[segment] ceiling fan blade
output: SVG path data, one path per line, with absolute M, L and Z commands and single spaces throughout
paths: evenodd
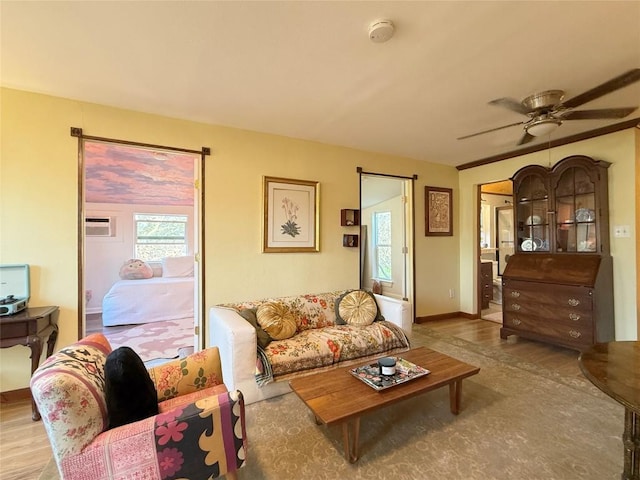
M 630 107 L 626 108 L 620 108 L 600 109 L 592 110 L 572 111 L 560 117 L 564 120 L 573 120 L 594 119 L 623 118 L 635 111 L 639 107 Z
M 490 105 L 498 106 L 526 115 L 531 112 L 520 102 L 514 99 L 510 98 L 499 98 L 501 99 L 496 99 L 489 102 Z
M 520 140 L 517 145 L 523 145 L 532 141 L 535 137 L 527 132 L 526 131 Z
M 640 67 L 627 72 L 604 83 L 562 103 L 565 108 L 574 108 L 607 94 L 640 80 Z
M 488 133 L 506 128 L 507 128 L 518 125 L 521 125 L 525 122 L 519 122 L 507 125 L 506 125 L 483 131 L 468 135 L 456 138 L 458 139 L 456 140 L 461 140 Z

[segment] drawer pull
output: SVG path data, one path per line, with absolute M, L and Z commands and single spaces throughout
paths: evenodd
M 511 306 L 512 309 L 516 311 L 518 311 L 522 308 L 521 307 L 520 305 L 516 303 L 512 303 Z
M 579 314 L 571 313 L 569 315 L 569 319 L 573 321 L 577 321 L 582 317 Z
M 568 300 L 568 304 L 573 307 L 577 306 L 581 303 L 580 302 L 578 299 L 572 298 Z
M 516 298 L 518 298 L 520 296 L 520 292 L 518 291 L 511 291 L 510 293 L 511 297 Z
M 517 319 L 519 318 L 514 318 L 512 321 L 513 324 L 517 326 L 521 324 L 521 320 Z
M 577 338 L 581 337 L 581 333 L 577 331 L 573 330 L 571 330 L 570 329 L 569 334 L 572 338 L 578 339 Z

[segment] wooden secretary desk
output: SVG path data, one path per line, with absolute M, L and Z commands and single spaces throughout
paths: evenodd
M 609 245 L 608 182 L 607 170 L 610 164 L 584 156 L 570 156 L 560 161 L 551 169 L 536 165 L 524 167 L 513 176 L 513 194 L 516 243 L 516 253 L 508 260 L 503 276 L 503 326 L 500 332 L 501 338 L 514 335 L 555 344 L 579 350 L 583 350 L 596 343 L 614 340 L 613 275 Z

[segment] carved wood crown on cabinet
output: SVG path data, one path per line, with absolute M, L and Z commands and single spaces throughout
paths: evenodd
M 503 277 L 503 316 L 502 339 L 512 334 L 580 350 L 596 343 L 614 340 L 612 260 L 609 253 L 608 184 L 607 168 L 611 164 L 584 156 L 571 156 L 562 160 L 550 169 L 537 165 L 522 168 L 513 176 L 516 253 L 508 260 Z

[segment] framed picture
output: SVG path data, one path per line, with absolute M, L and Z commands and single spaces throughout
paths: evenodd
M 426 186 L 425 191 L 425 236 L 453 236 L 453 210 L 452 189 Z
M 319 182 L 272 177 L 263 177 L 263 246 L 262 251 L 266 253 L 287 252 L 319 252 Z

